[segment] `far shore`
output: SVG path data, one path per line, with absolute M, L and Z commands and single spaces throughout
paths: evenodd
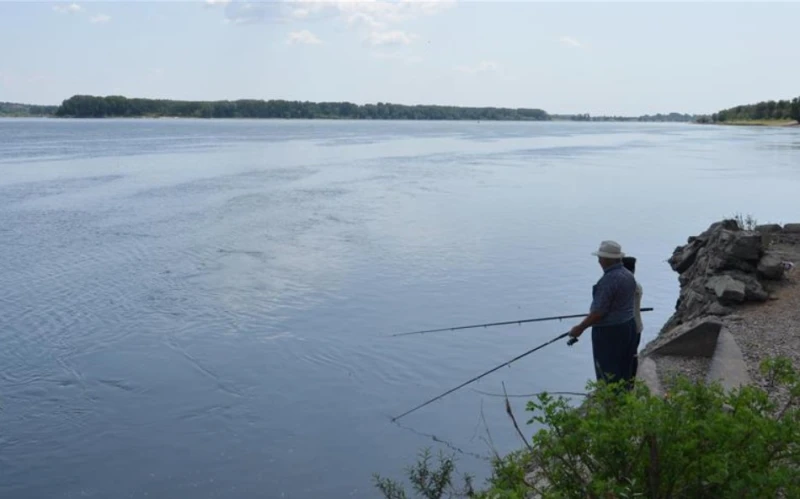
M 531 119 L 442 119 L 426 118 L 422 119 L 404 118 L 361 118 L 339 117 L 298 118 L 268 117 L 209 117 L 157 115 L 125 116 L 103 116 L 99 117 L 91 116 L 82 117 L 46 115 L 17 116 L 11 115 L 0 115 L 0 119 L 44 119 L 61 121 L 80 120 L 100 121 L 105 120 L 183 120 L 206 121 L 238 121 L 242 120 L 255 121 L 346 121 L 369 122 L 456 122 L 519 123 L 587 123 L 595 124 L 610 123 L 637 123 L 660 124 L 692 124 L 692 121 L 682 121 L 658 120 L 620 119 L 574 120 L 559 118 L 545 119 L 541 120 Z
M 685 124 L 753 127 L 776 127 L 787 128 L 800 127 L 800 123 L 795 120 L 739 120 L 720 122 L 679 121 L 663 120 L 616 119 L 574 120 L 558 117 L 543 120 L 527 119 L 435 119 L 369 118 L 321 117 L 316 118 L 244 117 L 209 117 L 158 115 L 85 117 L 58 116 L 52 115 L 0 115 L 0 119 L 39 119 L 66 120 L 78 119 L 85 120 L 185 120 L 208 121 L 234 121 L 238 120 L 269 121 L 364 121 L 395 121 L 434 122 L 491 122 L 514 123 L 526 122 L 545 123 L 549 122 L 554 123 L 653 123 L 666 124 L 670 123 Z
M 800 123 L 794 120 L 737 120 L 731 121 L 712 123 L 713 124 L 731 126 L 750 126 L 773 127 L 795 127 L 800 126 Z

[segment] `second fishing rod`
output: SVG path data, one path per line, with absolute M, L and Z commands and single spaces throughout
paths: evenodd
M 578 337 L 571 337 L 569 331 L 559 335 L 544 343 L 522 353 L 513 358 L 482 373 L 437 396 L 432 398 L 401 414 L 392 418 L 391 421 L 394 422 L 401 418 L 426 406 L 444 397 L 449 394 L 485 377 L 503 367 L 509 366 L 513 363 L 559 340 L 569 337 L 567 344 L 569 347 L 578 341 Z M 567 316 L 560 316 L 552 318 L 529 319 L 527 322 L 534 322 L 544 320 L 551 320 L 565 318 Z M 484 325 L 462 326 L 459 328 L 480 327 L 489 326 L 494 324 L 488 324 Z M 425 332 L 441 331 L 446 329 L 438 329 L 426 331 L 407 333 L 404 334 L 413 334 Z M 654 310 L 651 308 L 640 308 L 641 312 Z M 582 317 L 589 314 L 576 314 L 576 317 Z M 509 324 L 509 322 L 495 323 L 501 325 Z
M 552 339 L 517 356 L 510 360 L 498 365 L 491 369 L 433 398 L 428 400 L 409 410 L 390 419 L 393 422 L 444 397 L 449 394 L 462 388 L 504 367 L 509 366 L 514 362 L 523 358 L 561 339 L 568 337 L 568 332 L 559 335 Z M 579 340 L 571 337 L 567 344 L 571 345 Z

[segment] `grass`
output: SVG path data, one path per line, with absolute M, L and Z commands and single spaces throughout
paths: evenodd
M 736 213 L 732 218 L 737 224 L 741 230 L 749 231 L 753 231 L 758 224 L 758 221 L 750 214 L 744 215 L 740 213 Z
M 794 120 L 778 120 L 765 119 L 761 120 L 734 120 L 730 121 L 720 122 L 718 124 L 726 125 L 741 126 L 791 126 L 799 124 Z

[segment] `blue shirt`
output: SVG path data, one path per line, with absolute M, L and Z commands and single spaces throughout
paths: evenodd
M 636 289 L 636 282 L 633 274 L 619 263 L 611 266 L 604 270 L 604 274 L 593 287 L 593 299 L 590 309 L 591 313 L 601 313 L 604 317 L 594 326 L 606 326 L 624 323 L 634 318 L 634 304 Z

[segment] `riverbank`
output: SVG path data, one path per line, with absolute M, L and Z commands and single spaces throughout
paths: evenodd
M 734 121 L 718 122 L 712 124 L 732 126 L 748 126 L 771 127 L 795 127 L 800 125 L 796 120 L 736 120 Z
M 673 374 L 682 374 L 697 382 L 719 382 L 728 389 L 752 383 L 764 387 L 768 384 L 759 367 L 764 360 L 779 355 L 787 356 L 795 365 L 800 365 L 800 288 L 794 269 L 800 264 L 800 224 L 746 226 L 742 221 L 726 220 L 712 225 L 703 233 L 689 238 L 686 245 L 677 247 L 668 262 L 678 275 L 681 288 L 675 311 L 654 340 L 646 345 L 641 354 L 645 368 L 655 372 L 646 373 L 651 390 L 661 393 L 673 385 Z

